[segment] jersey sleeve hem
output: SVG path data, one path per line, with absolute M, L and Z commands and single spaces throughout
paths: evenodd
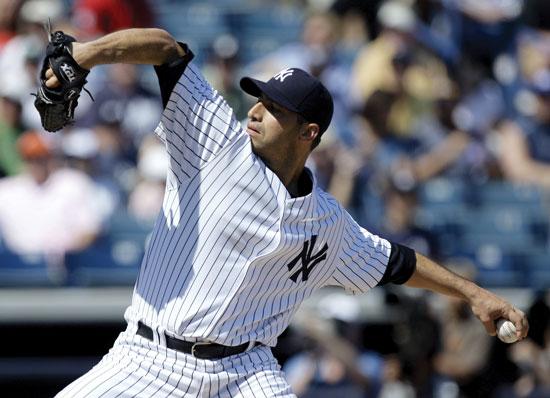
M 416 258 L 415 251 L 412 249 L 394 242 L 391 242 L 391 251 L 387 267 L 382 278 L 377 284 L 380 286 L 390 283 L 397 284 L 403 284 L 407 282 L 413 274 L 416 269 Z
M 166 108 L 171 94 L 176 84 L 192 59 L 194 58 L 193 52 L 189 49 L 187 45 L 179 41 L 178 44 L 184 51 L 185 55 L 164 64 L 155 66 L 154 68 L 158 78 L 163 106 L 163 108 Z

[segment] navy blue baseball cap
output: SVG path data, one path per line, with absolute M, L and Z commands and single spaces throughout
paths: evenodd
M 287 68 L 279 72 L 266 82 L 264 82 L 249 77 L 245 77 L 240 80 L 240 86 L 245 92 L 255 97 L 260 97 L 262 93 L 264 94 L 271 100 L 287 109 L 297 113 L 303 117 L 309 122 L 318 124 L 320 129 L 320 133 L 323 133 L 328 127 L 331 121 L 333 113 L 333 103 L 332 96 L 326 88 L 319 80 L 303 70 L 296 68 Z

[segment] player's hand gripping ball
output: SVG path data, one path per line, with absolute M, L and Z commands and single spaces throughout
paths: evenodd
M 506 343 L 515 343 L 518 339 L 516 335 L 516 328 L 514 324 L 510 321 L 505 319 L 499 319 L 496 324 L 497 335 L 500 340 Z

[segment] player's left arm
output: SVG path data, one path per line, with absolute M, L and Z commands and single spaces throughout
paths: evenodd
M 516 328 L 517 337 L 520 339 L 526 338 L 529 327 L 527 319 L 524 313 L 500 297 L 480 287 L 473 282 L 466 279 L 437 264 L 424 256 L 420 254 L 416 253 L 416 267 L 410 278 L 405 283 L 406 286 L 426 289 L 443 294 L 456 297 L 464 300 L 469 303 L 473 312 L 483 324 L 485 328 L 490 335 L 496 335 L 495 321 L 500 318 L 504 318 L 513 322 Z
M 154 28 L 141 29 L 136 28 L 117 31 L 88 42 L 73 42 L 72 47 L 72 56 L 79 66 L 89 70 L 98 65 L 121 63 L 160 65 L 185 56 L 185 51 L 169 33 L 162 29 Z M 59 82 L 50 68 L 46 72 L 46 85 L 51 88 L 58 86 Z

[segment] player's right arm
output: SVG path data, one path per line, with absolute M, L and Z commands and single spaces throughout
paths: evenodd
M 147 29 L 131 29 L 118 31 L 89 42 L 81 43 L 73 43 L 73 57 L 82 68 L 90 69 L 97 65 L 121 63 L 139 64 L 162 65 L 185 55 L 185 51 L 169 33 L 164 30 L 155 28 Z M 54 87 L 60 83 L 49 69 L 46 75 L 48 79 L 46 83 L 48 87 Z
M 527 334 L 529 327 L 527 319 L 524 313 L 503 299 L 470 281 L 457 275 L 422 255 L 407 247 L 394 242 L 390 242 L 375 235 L 360 227 L 349 215 L 345 213 L 345 225 L 340 256 L 341 261 L 336 268 L 334 274 L 328 284 L 341 286 L 352 293 L 365 292 L 376 285 L 383 285 L 388 283 L 399 284 L 404 284 L 409 287 L 419 288 L 454 297 L 464 300 L 469 304 L 473 312 L 483 324 L 487 332 L 494 336 L 496 332 L 495 321 L 502 318 L 512 321 L 516 327 L 518 338 L 524 338 Z
M 472 311 L 483 324 L 489 334 L 496 335 L 495 321 L 501 318 L 507 319 L 513 322 L 516 327 L 517 337 L 521 339 L 525 338 L 528 332 L 529 327 L 527 319 L 524 313 L 500 297 L 484 289 L 472 282 L 450 271 L 418 253 L 415 253 L 416 261 L 415 270 L 405 284 L 406 286 L 425 289 L 464 300 L 471 306 Z

